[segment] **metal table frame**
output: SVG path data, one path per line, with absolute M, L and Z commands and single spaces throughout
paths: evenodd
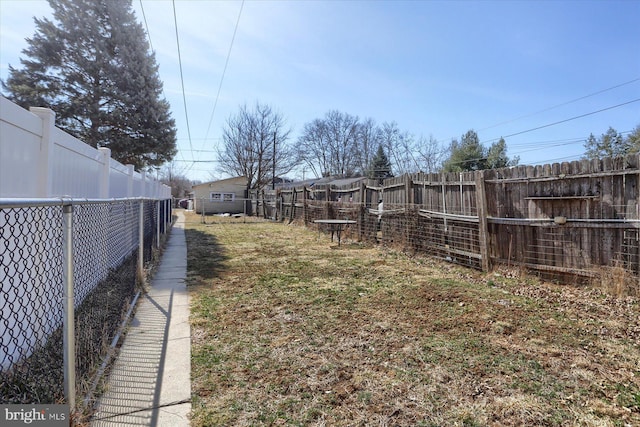
M 314 223 L 319 224 L 326 224 L 328 227 L 331 234 L 331 241 L 333 241 L 334 233 L 337 237 L 339 247 L 341 244 L 341 234 L 344 226 L 351 224 L 356 224 L 358 221 L 351 220 L 329 219 L 322 219 L 318 220 L 314 220 Z

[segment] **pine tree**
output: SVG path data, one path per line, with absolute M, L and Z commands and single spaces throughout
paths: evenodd
M 393 177 L 391 170 L 391 165 L 389 160 L 382 146 L 383 145 L 379 145 L 376 153 L 372 159 L 370 168 L 369 177 L 375 179 L 381 180 L 385 178 Z
M 22 69 L 9 67 L 9 77 L 2 84 L 8 98 L 25 108 L 32 106 L 48 107 L 56 111 L 56 125 L 94 147 L 109 147 L 113 158 L 125 164 L 132 164 L 138 169 L 161 165 L 172 159 L 176 152 L 176 130 L 168 102 L 162 98 L 162 85 L 154 55 L 148 51 L 143 28 L 136 20 L 130 0 L 49 0 L 55 21 L 35 18 L 36 31 L 33 37 L 27 39 L 28 47 L 23 50 Z
M 475 131 L 469 130 L 462 138 L 459 143 L 455 138 L 450 145 L 450 157 L 444 162 L 443 167 L 444 171 L 449 172 L 454 172 L 480 170 L 486 168 L 486 154 L 484 148 L 480 143 L 479 137 Z
M 617 157 L 624 156 L 633 151 L 633 141 L 630 137 L 625 139 L 621 134 L 611 127 L 610 126 L 606 133 L 602 134 L 600 138 L 596 138 L 592 133 L 585 142 L 585 146 L 586 150 L 585 157 L 589 159 L 599 159 L 607 157 Z
M 640 152 L 640 125 L 637 125 L 631 133 L 626 138 L 629 148 L 629 154 L 636 154 Z
M 500 138 L 497 142 L 493 143 L 488 149 L 487 154 L 486 167 L 489 169 L 494 169 L 507 167 L 512 166 L 516 166 L 519 162 L 519 156 L 515 156 L 512 160 L 507 155 L 507 149 L 506 142 L 504 138 Z
M 506 141 L 502 138 L 493 144 L 487 149 L 482 145 L 476 132 L 470 129 L 466 134 L 462 136 L 461 143 L 454 139 L 449 146 L 450 156 L 443 163 L 443 171 L 448 172 L 474 171 L 478 170 L 500 168 L 514 166 L 519 163 L 518 155 L 511 159 L 507 156 L 507 150 Z

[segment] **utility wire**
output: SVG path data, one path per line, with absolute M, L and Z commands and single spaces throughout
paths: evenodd
M 566 102 L 531 113 L 489 126 L 478 130 L 478 132 L 490 129 L 506 124 L 525 118 L 526 118 L 549 111 L 590 97 L 612 90 L 635 82 L 640 81 L 640 77 L 634 79 L 611 87 L 589 94 Z
M 142 0 L 139 0 L 140 7 L 142 15 L 146 30 L 148 42 L 151 50 L 155 55 L 155 51 L 153 47 L 147 19 Z M 178 150 L 179 153 L 183 160 L 184 161 L 185 160 L 183 151 L 182 150 Z M 164 91 L 164 84 L 163 82 L 162 87 L 163 95 L 166 101 L 167 98 L 166 95 Z
M 240 20 L 244 5 L 244 0 L 242 0 L 241 6 L 239 11 L 234 30 L 230 45 L 228 50 L 226 59 L 216 96 L 212 112 L 210 118 L 204 140 L 206 141 L 212 124 L 220 94 L 226 72 L 228 65 L 230 57 Z
M 150 48 L 152 52 L 156 52 L 155 51 L 152 44 L 148 24 L 146 17 L 142 0 L 139 0 L 141 10 L 147 34 L 147 37 L 149 42 Z
M 490 129 L 506 124 L 525 118 L 527 118 L 545 112 L 591 97 L 614 89 L 634 83 L 640 81 L 640 76 L 629 81 L 612 86 L 608 88 L 604 89 L 598 91 L 563 103 L 521 116 L 502 122 L 479 129 L 478 128 L 478 132 Z M 457 138 L 457 136 L 453 136 L 448 139 L 451 140 Z M 499 138 L 494 139 L 498 140 Z
M 585 137 L 580 138 L 576 138 L 561 140 L 544 141 L 540 142 L 545 144 L 543 148 L 551 148 L 572 145 L 579 143 L 583 143 L 589 138 Z M 536 164 L 543 164 L 556 162 L 561 160 L 578 159 L 582 158 L 582 154 L 577 154 L 558 158 L 538 161 Z M 455 162 L 450 163 L 452 164 L 460 164 L 468 162 L 487 160 L 487 155 L 482 157 L 469 159 L 465 159 Z M 519 154 L 537 150 L 542 147 L 533 147 L 526 149 L 516 150 L 512 153 L 516 155 Z M 623 135 L 632 133 L 634 131 L 626 131 L 622 132 L 618 132 L 618 134 Z
M 222 161 L 213 159 L 211 160 L 181 160 L 183 161 L 191 163 L 190 171 L 193 165 L 197 163 L 218 163 Z M 180 161 L 179 159 L 178 161 Z
M 179 35 L 175 3 L 175 0 L 172 0 L 174 20 L 176 39 L 179 64 L 181 84 L 186 124 L 188 137 L 192 160 L 195 160 L 193 154 L 193 148 L 192 144 L 190 128 L 189 123 L 189 117 L 187 107 L 186 96 L 184 82 L 183 70 L 181 58 L 181 53 L 179 39 Z
M 626 105 L 640 101 L 640 97 L 636 99 L 619 104 L 591 112 L 569 118 L 548 124 L 529 129 L 511 134 L 503 136 L 502 138 L 506 138 L 518 135 L 549 127 L 559 124 L 574 120 L 596 114 L 605 111 L 620 107 Z M 500 140 L 500 138 L 496 138 L 490 141 Z
M 536 150 L 540 148 L 560 146 L 565 145 L 569 145 L 580 142 L 583 143 L 590 137 L 584 136 L 582 137 L 578 137 L 554 140 L 524 142 L 524 143 L 509 144 L 509 152 L 513 149 L 527 149 L 525 150 L 520 150 L 517 152 Z M 626 135 L 631 133 L 634 131 L 630 130 L 628 131 L 616 132 L 621 135 Z
M 640 101 L 640 97 L 636 99 L 632 100 L 622 103 L 594 111 L 576 116 L 555 122 L 533 128 L 511 134 L 502 137 L 480 142 L 481 145 L 492 142 L 527 133 L 559 124 L 585 117 L 616 108 L 634 103 Z M 466 159 L 462 162 L 478 160 L 484 160 L 484 157 L 479 159 Z

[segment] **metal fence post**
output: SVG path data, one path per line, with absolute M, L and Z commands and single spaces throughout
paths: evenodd
M 64 388 L 65 396 L 70 407 L 70 412 L 74 411 L 76 398 L 75 381 L 75 328 L 74 305 L 74 287 L 73 272 L 74 268 L 73 251 L 73 205 L 66 203 L 63 207 L 63 278 L 64 282 L 63 299 L 64 320 L 63 321 L 63 340 Z
M 157 241 L 156 248 L 160 249 L 160 244 L 161 222 L 161 204 L 160 200 L 156 200 L 156 239 Z
M 137 264 L 137 276 L 139 283 L 143 283 L 144 279 L 144 216 L 144 200 L 140 200 L 139 215 L 139 242 Z

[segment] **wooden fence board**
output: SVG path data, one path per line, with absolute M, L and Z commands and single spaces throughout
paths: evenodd
M 315 219 L 339 216 L 347 216 L 358 221 L 358 239 L 376 241 L 378 232 L 378 216 L 375 212 L 379 198 L 383 198 L 385 209 L 381 230 L 382 242 L 399 245 L 486 270 L 490 261 L 526 266 L 547 272 L 586 274 L 600 267 L 622 262 L 637 274 L 640 269 L 640 206 L 640 161 L 637 155 L 619 159 L 587 160 L 532 166 L 524 166 L 476 172 L 450 173 L 420 173 L 386 179 L 381 183 L 368 179 L 353 186 L 319 185 L 312 189 L 299 189 L 266 196 L 263 205 L 266 217 L 276 217 L 271 211 L 278 208 L 276 200 L 280 200 L 285 212 L 278 215 L 279 219 L 300 220 L 308 223 Z M 567 218 L 563 225 L 560 217 Z

